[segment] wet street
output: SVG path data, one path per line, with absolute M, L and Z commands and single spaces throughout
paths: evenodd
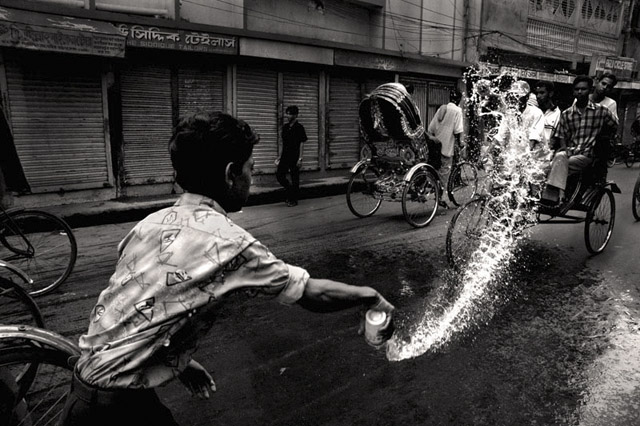
M 202 341 L 195 358 L 212 372 L 219 391 L 208 401 L 195 400 L 176 382 L 159 391 L 182 425 L 636 425 L 640 423 L 640 322 L 639 286 L 640 222 L 634 222 L 630 206 L 632 186 L 640 170 L 637 164 L 631 169 L 619 165 L 610 170 L 609 178 L 617 181 L 623 193 L 616 196 L 616 223 L 611 242 L 603 254 L 590 258 L 584 244 L 584 225 L 540 225 L 534 228 L 516 256 L 505 283 L 497 288 L 485 310 L 462 334 L 455 335 L 443 349 L 399 362 L 388 361 L 383 350 L 376 351 L 357 335 L 359 312 L 352 310 L 329 314 L 313 314 L 296 306 L 288 308 L 259 297 L 233 296 L 222 309 L 207 339 Z M 400 203 L 387 203 L 371 218 L 359 219 L 350 214 L 343 195 L 302 201 L 295 209 L 279 204 L 249 207 L 231 218 L 256 236 L 283 260 L 307 268 L 311 275 L 375 287 L 398 308 L 397 329 L 406 332 L 434 298 L 444 295 L 455 297 L 457 285 L 445 259 L 445 234 L 454 210 L 444 211 L 425 229 L 413 229 L 403 219 Z M 116 245 L 134 223 L 75 229 L 80 256 L 73 275 L 56 293 L 38 299 L 50 329 L 75 339 L 86 329 L 89 312 L 111 273 L 116 260 Z

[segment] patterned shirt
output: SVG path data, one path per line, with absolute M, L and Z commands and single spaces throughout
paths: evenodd
M 571 155 L 581 154 L 589 157 L 593 157 L 593 151 L 597 137 L 606 126 L 614 132 L 617 128 L 617 123 L 614 118 L 609 109 L 593 102 L 589 100 L 583 114 L 575 104 L 562 112 L 559 123 L 554 136 L 564 141 Z
M 91 313 L 88 332 L 80 338 L 81 357 L 76 366 L 77 373 L 87 383 L 104 388 L 153 388 L 174 378 L 187 366 L 198 340 L 211 328 L 218 303 L 232 292 L 240 290 L 276 296 L 281 303 L 292 304 L 301 298 L 309 276 L 305 270 L 285 263 L 277 258 L 263 245 L 247 232 L 232 222 L 221 207 L 210 198 L 188 193 L 182 195 L 175 205 L 152 214 L 136 225 L 118 246 L 119 259 L 108 286 L 101 294 Z

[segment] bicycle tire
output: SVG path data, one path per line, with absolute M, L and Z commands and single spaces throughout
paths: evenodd
M 438 179 L 428 170 L 424 168 L 415 172 L 408 182 L 405 182 L 401 200 L 403 215 L 406 221 L 412 226 L 416 228 L 426 227 L 432 221 L 436 214 L 439 204 L 440 199 Z
M 592 202 L 587 213 L 585 222 L 584 235 L 586 247 L 590 254 L 599 254 L 604 250 L 610 240 L 615 222 L 615 199 L 612 192 L 609 188 L 602 188 Z
M 7 266 L 4 262 L 0 261 L 0 268 L 3 272 L 3 276 L 0 276 L 0 324 L 20 324 L 34 326 L 43 328 L 45 326 L 43 318 L 39 308 L 33 299 L 24 289 L 19 283 L 29 282 L 29 278 L 18 272 L 12 267 Z M 18 387 L 18 392 L 22 393 L 28 389 L 35 377 L 38 368 L 37 364 L 23 365 L 22 368 L 15 369 L 11 372 L 14 377 Z M 7 279 L 7 273 L 11 274 L 13 280 Z
M 491 209 L 488 205 L 488 199 L 484 197 L 479 197 L 470 201 L 457 211 L 452 218 L 447 230 L 446 241 L 446 250 L 447 260 L 450 266 L 457 271 L 461 271 L 469 261 L 473 253 L 480 243 L 480 239 L 485 229 L 491 226 L 493 219 Z
M 381 199 L 375 198 L 374 193 L 374 187 L 379 175 L 376 169 L 365 164 L 359 167 L 357 171 L 352 174 L 348 183 L 346 197 L 349 210 L 356 216 L 360 218 L 368 217 L 374 214 L 378 209 L 382 203 Z M 371 173 L 367 174 L 368 170 Z
M 72 230 L 64 220 L 50 213 L 38 210 L 27 209 L 7 212 L 10 219 L 5 218 L 2 223 L 2 232 L 0 236 L 0 258 L 9 261 L 27 273 L 34 282 L 25 288 L 33 296 L 47 294 L 59 287 L 68 277 L 72 272 L 77 256 L 77 244 Z M 26 243 L 22 235 L 29 241 L 30 247 Z
M 629 154 L 625 159 L 624 161 L 627 168 L 631 168 L 633 165 L 635 161 L 635 157 L 634 154 Z
M 640 174 L 635 183 L 632 196 L 632 212 L 634 217 L 636 221 L 640 221 Z
M 477 192 L 478 184 L 478 172 L 476 167 L 471 163 L 466 161 L 457 164 L 450 173 L 447 185 L 447 190 L 449 198 L 457 207 L 461 206 L 473 199 Z
M 79 356 L 79 349 L 73 343 L 54 333 L 41 329 L 36 328 L 11 326 L 1 326 L 0 334 L 0 393 L 4 394 L 4 404 L 0 406 L 0 417 L 6 420 L 9 426 L 28 424 L 33 426 L 54 424 L 62 411 L 72 375 L 73 368 Z M 8 372 L 10 368 L 24 364 L 39 365 L 38 373 L 34 381 L 26 392 L 20 394 L 14 383 L 10 382 L 13 377 Z

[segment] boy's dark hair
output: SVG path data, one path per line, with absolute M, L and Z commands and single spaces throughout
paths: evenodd
M 242 173 L 242 167 L 252 154 L 253 146 L 259 141 L 259 137 L 247 123 L 226 113 L 198 111 L 194 114 L 183 117 L 174 129 L 173 135 L 169 143 L 169 150 L 172 164 L 176 174 L 176 181 L 185 191 L 208 196 L 212 198 L 223 195 L 225 188 L 225 171 L 227 164 L 232 163 L 232 171 L 238 174 Z
M 299 115 L 299 108 L 295 105 L 291 105 L 293 106 L 288 106 L 285 111 L 285 113 L 293 115 Z
M 449 95 L 450 99 L 450 103 L 451 102 L 455 104 L 458 104 L 462 98 L 462 94 L 459 90 L 455 89 L 451 89 Z
M 415 88 L 413 84 L 409 83 L 404 85 L 406 89 L 407 93 L 410 93 L 408 94 L 413 95 Z
M 613 73 L 609 72 L 604 72 L 598 79 L 598 81 L 600 81 L 605 78 L 608 78 L 612 80 L 613 84 L 612 88 L 616 86 L 618 81 L 617 78 Z
M 535 86 L 536 88 L 540 87 L 544 87 L 549 93 L 555 92 L 555 86 L 553 82 L 549 81 L 541 80 L 542 81 L 538 81 Z
M 575 88 L 577 84 L 583 82 L 587 82 L 588 84 L 589 89 L 593 88 L 594 83 L 592 78 L 586 75 L 580 75 L 576 77 L 575 77 L 571 86 Z

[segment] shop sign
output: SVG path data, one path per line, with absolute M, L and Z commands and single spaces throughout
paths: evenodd
M 86 54 L 111 57 L 124 57 L 125 45 L 125 39 L 111 24 L 103 22 L 24 11 L 0 8 L 0 46 L 79 54 Z
M 210 33 L 189 31 L 188 30 L 165 29 L 152 26 L 147 26 L 123 24 L 115 24 L 122 35 L 126 36 L 126 46 L 177 50 L 198 52 L 232 54 L 237 54 L 238 50 L 238 41 L 236 37 L 219 35 Z
M 600 56 L 594 56 L 591 62 L 590 71 L 590 75 L 598 76 L 606 72 L 612 73 L 619 79 L 631 79 L 636 67 L 636 59 L 624 57 Z

